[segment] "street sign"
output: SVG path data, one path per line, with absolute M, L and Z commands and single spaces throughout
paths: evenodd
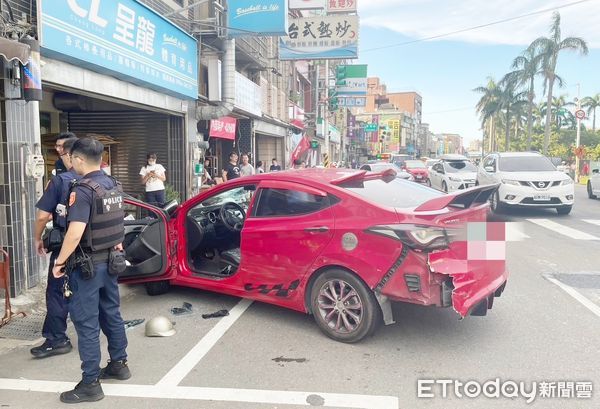
M 374 132 L 378 131 L 378 125 L 375 123 L 367 123 L 369 124 L 365 124 L 364 130 L 366 131 L 364 132 Z
M 581 110 L 577 110 L 575 113 L 576 118 L 581 120 L 585 119 L 585 111 L 580 109 Z

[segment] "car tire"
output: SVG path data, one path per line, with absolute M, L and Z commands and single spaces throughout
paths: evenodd
M 558 214 L 561 215 L 567 215 L 571 212 L 572 208 L 572 206 L 565 206 L 557 208 L 556 209 Z
M 588 196 L 590 199 L 596 199 L 597 197 L 593 193 L 591 181 L 588 180 L 587 184 L 587 188 Z
M 310 290 L 310 305 L 315 321 L 322 332 L 334 340 L 346 343 L 355 343 L 374 333 L 381 321 L 381 309 L 372 291 L 360 278 L 345 270 L 335 268 L 324 271 L 314 280 Z M 345 303 L 340 296 L 348 299 Z M 331 297 L 339 298 L 334 302 Z M 351 310 L 352 315 L 348 314 Z
M 448 193 L 448 189 L 447 185 L 445 181 L 443 181 L 442 183 L 442 187 L 441 185 L 443 191 L 446 193 Z
M 432 181 L 428 178 L 426 181 L 426 185 L 429 187 L 432 187 L 431 182 Z
M 168 281 L 153 281 L 155 282 L 151 282 L 145 283 L 145 285 L 146 291 L 148 295 L 153 296 L 161 295 L 167 293 L 170 289 L 170 282 Z
M 491 204 L 490 205 L 491 209 L 494 213 L 498 213 L 502 211 L 504 207 L 499 198 L 499 193 L 497 189 L 496 191 L 492 196 L 490 200 L 491 200 Z

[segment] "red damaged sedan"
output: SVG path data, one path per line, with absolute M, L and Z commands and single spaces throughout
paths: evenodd
M 407 160 L 404 164 L 403 170 L 411 174 L 414 178 L 415 182 L 422 183 L 427 183 L 429 176 L 429 172 L 427 167 L 423 161 L 419 160 Z
M 393 323 L 391 302 L 404 302 L 453 308 L 460 316 L 485 315 L 495 296 L 502 294 L 508 275 L 503 260 L 470 260 L 464 235 L 456 233 L 467 223 L 486 221 L 489 198 L 496 186 L 477 187 L 447 195 L 424 186 L 395 178 L 395 172 L 370 173 L 358 170 L 330 169 L 309 169 L 264 174 L 239 178 L 208 190 L 180 205 L 171 205 L 162 210 L 133 199 L 127 199 L 129 214 L 125 222 L 125 246 L 129 265 L 120 278 L 123 283 L 145 283 L 149 294 L 155 295 L 166 292 L 170 285 L 186 286 L 248 298 L 311 314 L 322 331 L 331 338 L 344 342 L 355 342 L 374 332 L 380 322 Z

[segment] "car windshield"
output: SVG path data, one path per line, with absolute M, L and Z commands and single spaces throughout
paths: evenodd
M 501 157 L 499 161 L 499 170 L 505 172 L 528 172 L 555 171 L 556 169 L 549 159 L 543 156 L 520 156 L 516 157 Z
M 448 173 L 473 172 L 476 172 L 477 170 L 476 166 L 471 163 L 467 161 L 448 161 L 450 162 L 445 162 L 444 167 L 445 171 Z
M 388 169 L 392 169 L 397 172 L 402 172 L 402 171 L 399 167 L 392 163 L 378 163 L 374 164 L 370 164 L 368 165 L 370 168 L 372 172 L 380 172 L 384 171 Z
M 433 198 L 439 197 L 445 195 L 443 193 L 413 182 L 396 178 L 387 183 L 380 179 L 364 181 L 360 186 L 343 186 L 348 190 L 357 194 L 368 200 L 383 206 L 399 208 L 414 208 Z
M 421 161 L 417 160 L 408 160 L 410 161 L 406 161 L 405 166 L 409 169 L 424 169 L 426 168 L 425 164 Z

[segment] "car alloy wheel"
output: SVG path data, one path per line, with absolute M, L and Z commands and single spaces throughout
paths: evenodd
M 373 293 L 360 279 L 350 272 L 339 269 L 331 269 L 318 276 L 311 287 L 311 308 L 316 322 L 322 331 L 331 338 L 338 341 L 350 343 L 357 342 L 374 332 L 381 319 L 381 312 Z
M 491 200 L 491 208 L 493 212 L 498 212 L 502 210 L 502 206 L 499 199 L 499 192 L 497 191 L 492 195 Z
M 432 186 L 431 181 L 428 177 L 428 179 L 426 181 L 427 186 L 430 187 Z
M 442 190 L 447 193 L 448 193 L 448 189 L 447 185 L 445 181 L 443 181 L 442 184 Z
M 587 188 L 588 196 L 590 199 L 596 199 L 596 197 L 593 193 L 591 182 L 591 181 L 588 180 L 587 184 Z

